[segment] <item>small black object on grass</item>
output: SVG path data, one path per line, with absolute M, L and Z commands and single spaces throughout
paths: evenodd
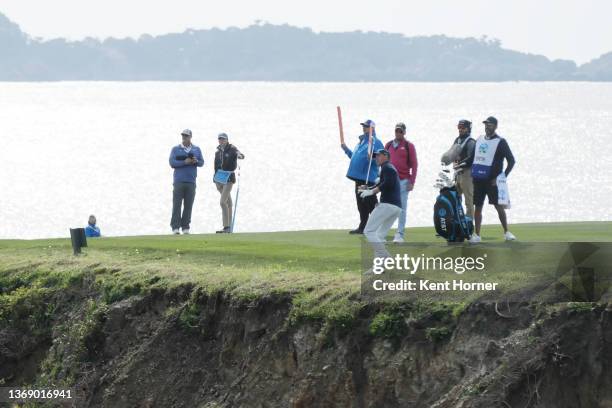
M 84 228 L 71 228 L 70 231 L 71 240 L 72 244 L 73 252 L 75 256 L 81 254 L 81 247 L 87 247 L 87 241 Z

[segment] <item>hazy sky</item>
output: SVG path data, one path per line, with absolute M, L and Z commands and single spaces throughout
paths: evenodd
M 550 58 L 567 58 L 582 63 L 612 50 L 612 0 L 423 0 L 417 1 L 383 0 L 373 1 L 351 0 L 253 0 L 249 1 L 163 0 L 0 0 L 0 11 L 17 23 L 30 35 L 45 38 L 61 37 L 79 39 L 86 36 L 101 37 L 136 37 L 143 33 L 158 34 L 183 31 L 188 28 L 203 28 L 237 26 L 246 26 L 258 19 L 276 23 L 284 23 L 326 31 L 365 30 L 399 32 L 408 35 L 442 34 L 461 37 L 486 35 L 500 39 L 504 47 L 545 55 Z

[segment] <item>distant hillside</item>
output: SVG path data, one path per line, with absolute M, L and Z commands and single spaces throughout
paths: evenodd
M 467 38 L 461 39 L 442 36 L 408 37 L 398 34 L 368 32 L 316 33 L 307 28 L 298 28 L 286 25 L 256 24 L 243 29 L 238 28 L 199 30 L 157 36 L 143 35 L 138 40 L 109 38 L 102 41 L 90 38 L 74 42 L 58 39 L 43 41 L 31 38 L 5 16 L 0 13 L 0 80 L 12 81 L 63 80 L 258 80 L 281 81 L 424 81 L 593 80 L 612 81 L 612 52 L 580 67 L 570 60 L 550 60 L 543 56 L 503 49 L 497 40 Z
M 602 81 L 612 81 L 612 52 L 600 56 L 601 57 L 581 66 L 580 69 L 581 74 L 587 79 L 591 80 Z

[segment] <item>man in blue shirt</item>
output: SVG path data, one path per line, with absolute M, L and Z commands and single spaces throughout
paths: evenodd
M 361 190 L 360 196 L 364 198 L 373 196 L 380 192 L 380 202 L 371 214 L 365 227 L 364 234 L 367 240 L 372 243 L 374 248 L 376 257 L 388 257 L 389 255 L 385 248 L 384 244 L 387 234 L 401 213 L 402 208 L 400 190 L 400 181 L 397 170 L 389 161 L 390 155 L 389 151 L 380 148 L 375 154 L 376 163 L 380 168 L 380 182 L 372 189 L 365 188 Z
M 85 236 L 89 238 L 100 237 L 101 235 L 100 229 L 96 224 L 97 221 L 95 216 L 94 215 L 90 215 L 88 220 L 88 224 L 85 229 Z
M 186 129 L 181 133 L 182 139 L 182 143 L 172 148 L 169 159 L 169 164 L 174 170 L 173 187 L 173 205 L 171 223 L 172 232 L 177 235 L 180 233 L 179 226 L 182 230 L 183 234 L 189 234 L 193 201 L 194 203 L 196 189 L 197 167 L 202 167 L 204 163 L 203 155 L 200 148 L 191 143 L 192 133 L 190 129 Z M 181 215 L 181 207 L 183 211 Z
M 370 129 L 372 132 L 373 152 L 383 148 L 382 142 L 376 136 L 374 121 L 368 119 L 361 124 L 364 133 L 359 137 L 359 141 L 354 150 L 349 149 L 344 143 L 341 147 L 349 158 L 350 162 L 346 177 L 355 182 L 355 195 L 358 209 L 360 216 L 360 223 L 357 228 L 348 232 L 351 234 L 363 234 L 364 229 L 371 213 L 377 204 L 377 200 L 375 195 L 369 196 L 362 198 L 359 190 L 361 186 L 372 186 L 378 175 L 378 167 L 375 162 L 370 160 L 369 143 Z

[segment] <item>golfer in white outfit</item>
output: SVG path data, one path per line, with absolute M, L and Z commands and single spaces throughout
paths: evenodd
M 390 255 L 385 247 L 386 236 L 393 225 L 398 218 L 402 209 L 400 191 L 400 182 L 397 170 L 389 161 L 390 153 L 384 149 L 380 149 L 375 154 L 376 163 L 380 166 L 380 182 L 370 190 L 366 186 L 362 186 L 361 197 L 367 197 L 381 192 L 379 203 L 370 215 L 364 230 L 364 234 L 367 240 L 372 244 L 374 251 L 376 257 L 389 257 Z

